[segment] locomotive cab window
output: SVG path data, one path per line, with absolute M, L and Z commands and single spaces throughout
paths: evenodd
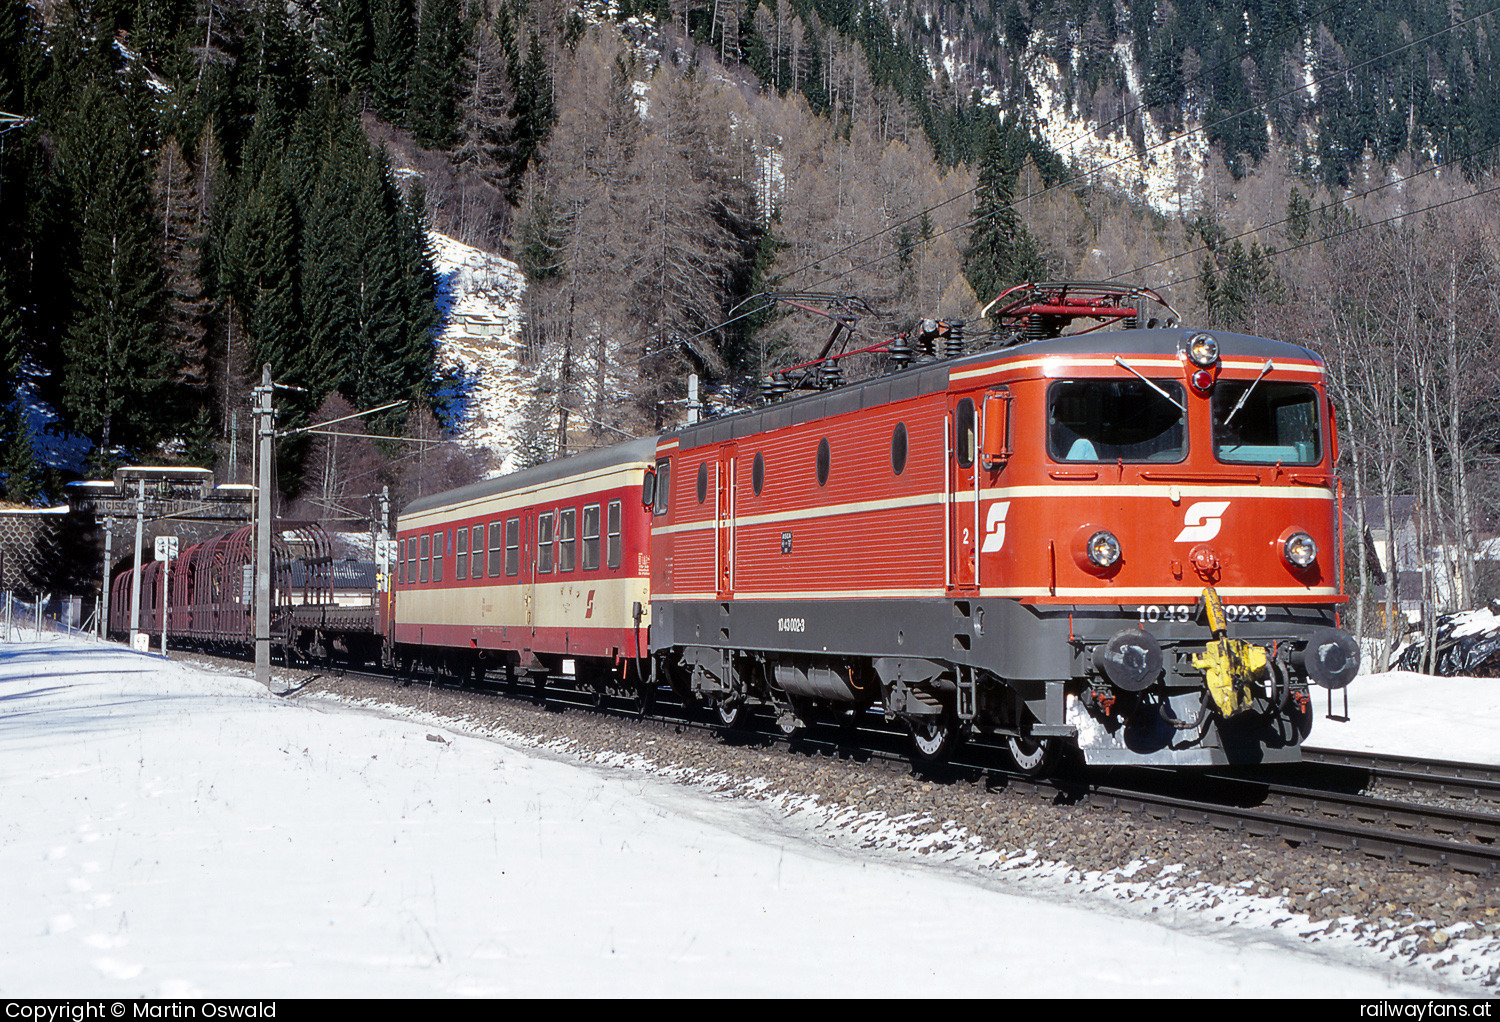
M 975 408 L 972 400 L 965 398 L 958 403 L 955 415 L 955 448 L 958 466 L 965 468 L 972 466 L 976 455 L 976 437 Z
M 1168 380 L 1089 379 L 1054 382 L 1048 393 L 1048 454 L 1057 462 L 1181 462 L 1187 455 L 1183 386 L 1179 382 Z
M 656 461 L 656 480 L 653 510 L 653 515 L 661 515 L 667 513 L 668 505 L 671 460 L 663 458 Z
M 1215 388 L 1211 402 L 1215 456 L 1222 462 L 1309 465 L 1318 463 L 1322 457 L 1318 398 L 1314 388 L 1303 384 L 1260 381 L 1220 381 Z

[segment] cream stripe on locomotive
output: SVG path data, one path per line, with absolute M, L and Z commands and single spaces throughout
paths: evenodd
M 643 577 L 627 577 L 566 580 L 551 579 L 532 585 L 528 583 L 481 586 L 466 585 L 449 588 L 410 589 L 400 592 L 401 617 L 399 623 L 404 628 L 438 625 L 489 627 L 526 627 L 527 623 L 527 596 L 532 597 L 531 624 L 540 628 L 634 628 L 634 602 L 642 603 L 642 628 L 650 622 L 648 580 Z
M 1200 497 L 1333 500 L 1333 492 L 1325 487 L 1299 486 L 1236 486 L 1153 484 L 1068 483 L 1053 485 L 1030 485 L 986 488 L 981 491 L 981 500 L 1028 498 L 1075 498 L 1099 495 L 1137 497 L 1158 497 L 1171 502 Z M 941 506 L 945 496 L 938 492 L 881 500 L 852 502 L 802 510 L 751 515 L 737 515 L 732 520 L 736 527 L 799 521 L 884 510 Z M 655 535 L 682 534 L 712 530 L 717 525 L 713 519 L 654 528 Z M 951 503 L 970 504 L 975 495 L 970 491 L 952 494 Z
M 1193 603 L 1202 596 L 1202 587 L 1173 586 L 1120 589 L 1097 587 L 1059 587 L 1055 592 L 1046 587 L 985 587 L 963 598 L 1010 598 L 1043 597 L 1075 598 L 1093 604 L 1106 603 L 1110 604 L 1148 601 Z M 815 600 L 941 598 L 948 598 L 946 589 L 891 589 L 884 590 L 811 590 L 789 591 L 736 590 L 734 600 Z M 1294 603 L 1309 597 L 1337 595 L 1337 587 L 1217 587 L 1221 597 L 1281 603 Z M 722 599 L 714 592 L 675 593 L 659 594 L 658 598 L 684 603 L 694 601 L 713 602 Z
M 1048 356 L 1040 359 L 1007 361 L 980 367 L 950 372 L 950 381 L 971 380 L 991 375 L 1029 369 L 1119 368 L 1113 358 L 1081 358 L 1066 356 Z M 1182 374 L 1183 362 L 1173 359 L 1121 356 L 1131 368 L 1142 369 L 1167 370 L 1175 374 Z M 1310 374 L 1320 378 L 1324 375 L 1323 367 L 1313 363 L 1301 362 L 1275 362 L 1276 370 Z M 1227 370 L 1259 371 L 1264 367 L 1265 361 L 1226 360 L 1220 364 Z
M 497 516 L 526 508 L 539 507 L 545 512 L 545 505 L 555 502 L 578 501 L 598 504 L 602 494 L 615 487 L 627 487 L 639 491 L 638 475 L 643 464 L 618 466 L 565 480 L 478 498 L 462 504 L 452 504 L 404 516 L 400 519 L 399 532 L 427 530 L 473 518 Z

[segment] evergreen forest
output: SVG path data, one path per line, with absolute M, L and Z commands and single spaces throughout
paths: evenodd
M 181 460 L 245 479 L 250 387 L 271 363 L 284 429 L 404 401 L 349 428 L 373 436 L 350 457 L 317 443 L 284 443 L 277 465 L 283 494 L 363 494 L 390 484 L 398 500 L 468 480 L 491 466 L 449 445 L 408 446 L 382 437 L 451 438 L 470 383 L 439 362 L 436 338 L 448 309 L 426 240 L 429 229 L 518 263 L 526 277 L 519 373 L 528 396 L 517 446 L 526 464 L 669 426 L 684 414 L 687 375 L 697 373 L 716 407 L 742 407 L 768 373 L 819 350 L 831 325 L 767 294 L 834 313 L 873 343 L 931 316 L 968 321 L 970 344 L 986 340 L 977 310 L 1010 283 L 1053 276 L 1159 286 L 1187 321 L 1296 339 L 1328 358 L 1346 435 L 1341 466 L 1348 492 L 1372 500 L 1422 492 L 1426 538 L 1455 547 L 1453 583 L 1426 582 L 1429 601 L 1470 601 L 1494 588 L 1474 550 L 1500 524 L 1500 417 L 1494 407 L 1498 298 L 1494 158 L 1500 144 L 1494 9 L 1433 0 L 980 0 L 613 0 L 0 0 L 0 486 L 9 502 L 56 501 L 66 480 L 129 463 Z M 1355 545 L 1346 562 L 1364 614 L 1396 592 Z

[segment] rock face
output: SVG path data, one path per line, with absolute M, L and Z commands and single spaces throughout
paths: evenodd
M 466 410 L 460 425 L 460 443 L 480 457 L 490 475 L 513 470 L 518 426 L 531 389 L 531 379 L 522 369 L 521 321 L 526 279 L 518 267 L 503 258 L 460 243 L 434 231 L 428 235 L 440 283 L 440 308 L 444 317 L 443 329 L 438 339 L 440 364 L 452 370 L 468 389 Z

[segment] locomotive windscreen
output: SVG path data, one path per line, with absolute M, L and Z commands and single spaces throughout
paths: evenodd
M 1186 433 L 1182 384 L 1169 380 L 1152 381 L 1101 379 L 1060 381 L 1050 387 L 1048 443 L 1050 457 L 1060 462 L 1177 462 L 1186 457 Z
M 1260 381 L 1221 381 L 1215 389 L 1211 402 L 1215 453 L 1220 461 L 1235 463 L 1315 464 L 1321 460 L 1321 453 L 1317 394 L 1312 387 L 1302 384 Z

